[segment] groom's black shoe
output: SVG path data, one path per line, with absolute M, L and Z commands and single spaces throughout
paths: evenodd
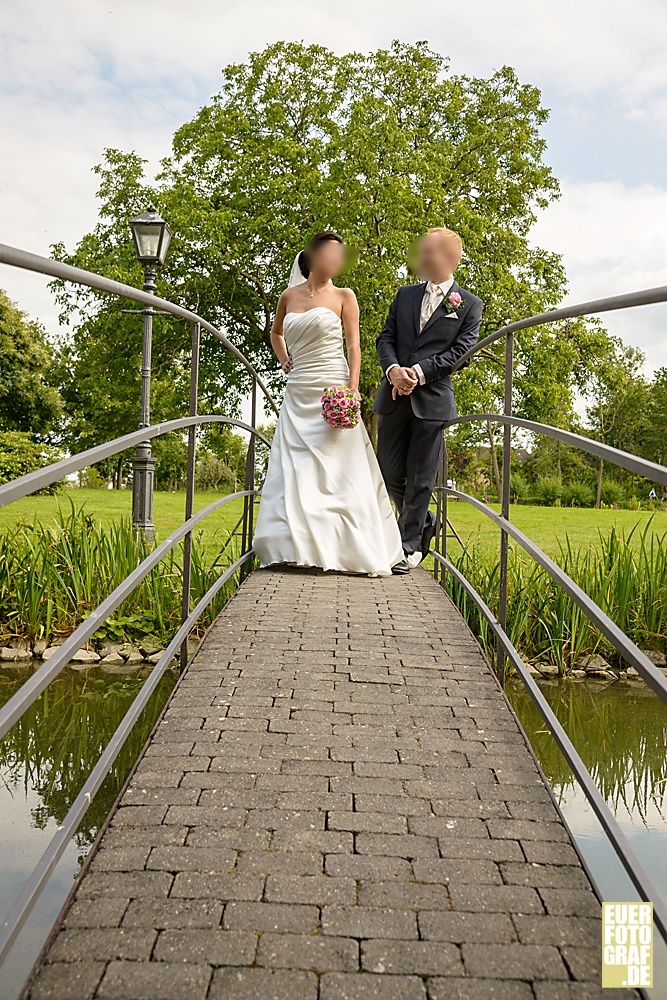
M 427 513 L 427 521 L 422 536 L 421 551 L 425 558 L 428 553 L 437 530 L 438 524 L 435 514 L 430 509 Z
M 392 567 L 392 575 L 405 575 L 409 573 L 410 569 L 408 564 L 407 559 L 403 558 L 399 563 Z

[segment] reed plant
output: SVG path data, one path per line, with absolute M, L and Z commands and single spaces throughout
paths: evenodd
M 599 532 L 596 542 L 584 547 L 575 547 L 566 536 L 559 546 L 558 563 L 640 648 L 667 651 L 667 535 L 657 535 L 648 522 L 629 531 L 613 529 L 606 533 Z M 508 633 L 513 643 L 527 661 L 556 665 L 560 673 L 565 673 L 584 657 L 598 652 L 614 666 L 622 665 L 615 649 L 550 576 L 521 551 L 511 545 L 508 572 Z M 450 557 L 495 613 L 498 607 L 499 561 L 484 544 Z M 490 652 L 495 644 L 492 632 L 460 585 L 450 577 L 447 584 L 448 590 L 485 648 Z
M 18 638 L 32 645 L 38 639 L 51 643 L 73 631 L 99 604 L 150 553 L 151 545 L 143 535 L 134 532 L 128 518 L 104 526 L 72 503 L 70 511 L 60 510 L 53 521 L 23 521 L 0 535 L 0 644 Z M 134 641 L 149 637 L 163 644 L 170 639 L 180 623 L 182 583 L 182 546 L 178 546 L 149 574 L 95 635 L 97 641 L 112 639 Z M 195 603 L 214 582 L 223 567 L 235 557 L 236 541 L 223 529 L 218 548 L 203 544 L 201 533 L 193 538 L 192 598 Z M 201 630 L 210 622 L 233 591 L 235 583 L 231 581 L 219 594 L 199 623 Z

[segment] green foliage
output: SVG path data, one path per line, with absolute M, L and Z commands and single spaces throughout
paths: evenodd
M 536 484 L 535 490 L 538 501 L 544 504 L 552 505 L 563 496 L 563 487 L 561 481 L 556 477 L 545 477 L 538 480 Z
M 526 499 L 531 495 L 531 490 L 530 485 L 524 477 L 518 473 L 512 472 L 510 476 L 510 493 L 512 502 L 516 503 Z
M 12 303 L 0 289 L 0 431 L 19 431 L 42 435 L 50 430 L 62 412 L 62 400 L 52 381 L 53 350 L 46 338 L 43 328 L 36 322 L 31 320 Z
M 238 488 L 238 482 L 233 469 L 228 466 L 223 459 L 207 451 L 200 451 L 196 463 L 196 478 L 197 488 L 202 491 L 233 492 Z
M 653 534 L 649 521 L 643 528 L 620 532 L 614 529 L 607 533 L 599 533 L 597 545 L 574 548 L 567 536 L 560 546 L 557 562 L 639 647 L 667 650 L 667 535 Z M 618 654 L 610 643 L 564 593 L 550 576 L 513 547 L 509 563 L 508 634 L 525 659 L 556 664 L 562 672 L 572 667 L 581 656 L 599 652 L 612 664 L 619 664 Z M 452 559 L 494 612 L 498 605 L 498 557 L 483 547 L 475 546 Z M 473 629 L 490 652 L 494 649 L 494 637 L 459 584 L 449 579 L 448 588 Z
M 50 641 L 73 630 L 149 554 L 151 547 L 143 534 L 135 534 L 126 518 L 107 527 L 100 526 L 83 510 L 77 510 L 72 503 L 70 514 L 60 511 L 53 523 L 22 522 L 0 535 L 0 637 L 21 636 L 33 642 L 40 637 Z M 111 624 L 101 628 L 95 638 L 119 637 L 119 629 L 130 640 L 152 635 L 166 643 L 180 625 L 182 581 L 180 548 L 166 556 L 116 611 Z M 218 558 L 221 546 L 229 542 L 229 534 L 225 532 L 216 551 L 207 550 L 198 534 L 193 540 L 193 602 L 197 601 L 215 581 L 219 573 Z M 232 581 L 200 619 L 200 628 L 210 622 L 234 588 Z
M 77 474 L 79 488 L 94 489 L 107 489 L 107 482 L 95 466 L 82 470 Z
M 181 433 L 172 433 L 153 439 L 152 444 L 153 455 L 156 460 L 155 475 L 155 489 L 172 491 L 183 487 L 186 479 L 187 465 L 187 444 Z
M 4 483 L 37 470 L 48 464 L 59 460 L 63 456 L 57 449 L 51 446 L 38 443 L 30 433 L 19 431 L 0 431 L 0 483 Z M 50 494 L 58 492 L 62 488 L 63 482 L 59 481 L 39 492 Z
M 625 493 L 623 487 L 618 481 L 611 479 L 603 479 L 601 486 L 601 501 L 608 506 L 619 506 L 625 501 Z
M 593 507 L 595 500 L 595 496 L 593 491 L 587 484 L 579 482 L 573 482 L 564 487 L 561 496 L 561 501 L 564 506 L 575 507 Z

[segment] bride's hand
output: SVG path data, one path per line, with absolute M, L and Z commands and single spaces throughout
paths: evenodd
M 291 356 L 289 356 L 285 361 L 281 363 L 281 367 L 285 374 L 289 374 L 293 367 L 293 361 Z

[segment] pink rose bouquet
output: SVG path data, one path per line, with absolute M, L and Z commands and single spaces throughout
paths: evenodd
M 333 386 L 329 389 L 325 390 L 321 398 L 322 408 L 322 416 L 330 426 L 341 429 L 348 428 L 353 428 L 357 426 L 361 418 L 360 401 L 356 393 L 347 386 Z

